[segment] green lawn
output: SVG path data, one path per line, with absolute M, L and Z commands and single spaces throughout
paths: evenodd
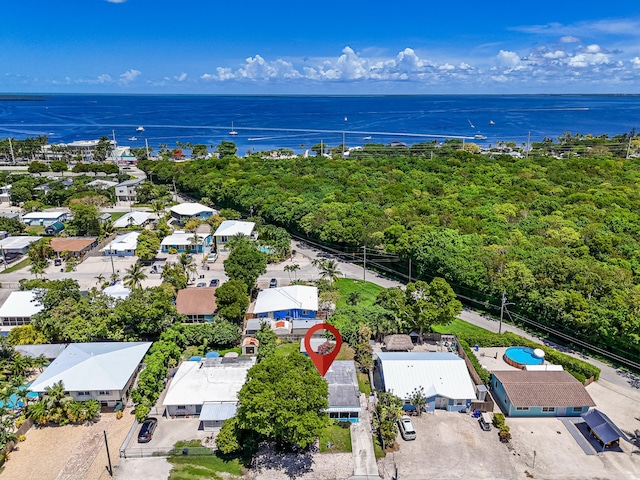
M 236 459 L 230 460 L 226 460 L 214 455 L 206 456 L 177 456 L 169 457 L 168 461 L 174 465 L 170 475 L 169 480 L 200 480 L 209 479 L 222 480 L 222 476 L 217 473 L 225 472 L 232 475 L 232 477 L 226 476 L 224 478 L 239 478 L 243 475 L 241 463 Z M 181 449 L 187 446 L 190 450 L 195 449 L 205 449 L 201 445 L 200 440 L 190 440 L 188 441 L 180 441 L 175 444 L 173 448 Z
M 351 446 L 350 423 L 346 423 L 347 427 L 344 427 L 334 423 L 327 427 L 319 439 L 320 452 L 351 452 L 352 450 Z M 331 445 L 327 446 L 329 442 Z
M 364 306 L 372 306 L 374 303 L 377 296 L 384 288 L 373 283 L 350 279 L 340 278 L 335 283 L 341 298 L 338 300 L 337 307 L 345 306 L 350 293 L 355 292 L 360 293 L 360 299 L 358 304 Z
M 30 265 L 30 258 L 26 258 L 21 261 L 8 268 L 5 270 L 0 270 L 0 273 L 10 273 L 21 269 L 29 265 Z
M 445 334 L 452 334 L 456 335 L 465 334 L 479 334 L 490 333 L 489 331 L 480 327 L 471 324 L 460 319 L 457 318 L 447 325 L 434 325 L 433 330 L 438 333 Z
M 114 221 L 128 213 L 129 212 L 112 212 L 111 215 L 111 221 Z
M 281 356 L 287 356 L 290 354 L 299 350 L 300 342 L 285 342 L 281 344 L 276 348 L 276 355 Z
M 173 466 L 168 480 L 203 480 L 207 479 L 220 480 L 224 478 L 217 473 L 225 472 L 233 476 L 224 475 L 226 479 L 233 478 L 242 478 L 242 466 L 238 460 L 227 461 L 215 456 L 174 456 L 167 459 Z
M 30 226 L 26 227 L 25 231 L 27 235 L 44 235 L 45 231 L 45 227 L 43 226 Z
M 379 437 L 376 435 L 374 435 L 373 438 L 374 453 L 376 460 L 385 457 L 385 453 L 381 446 Z
M 371 387 L 369 379 L 369 376 L 364 372 L 358 371 L 357 373 L 357 377 L 359 389 L 360 392 L 363 393 L 368 396 L 371 392 Z

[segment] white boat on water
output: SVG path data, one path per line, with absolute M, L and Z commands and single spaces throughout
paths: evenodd
M 370 140 L 373 138 L 370 136 L 367 136 L 363 137 L 363 140 L 368 141 L 366 140 Z
M 474 139 L 479 140 L 485 140 L 488 138 L 485 136 L 480 134 L 476 134 L 474 137 Z
M 231 130 L 229 133 L 229 135 L 234 136 L 238 135 L 238 132 L 234 130 L 233 122 L 232 121 Z
M 131 137 L 129 137 L 128 140 L 131 141 L 136 141 L 137 139 L 137 137 L 133 136 Z
M 471 128 L 475 128 L 475 127 L 471 121 L 472 120 L 468 119 L 468 122 Z
M 490 119 L 489 124 L 491 126 L 495 125 L 495 123 L 492 119 L 491 121 Z
M 140 127 L 137 127 L 136 131 L 140 132 L 144 132 L 145 130 L 143 126 L 138 126 Z

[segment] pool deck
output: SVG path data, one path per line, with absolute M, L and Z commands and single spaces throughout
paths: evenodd
M 477 352 L 472 348 L 473 352 L 476 356 L 481 365 L 487 368 L 487 370 L 492 371 L 519 370 L 519 369 L 508 364 L 503 360 L 503 356 L 507 348 L 505 347 L 491 347 L 489 348 L 480 348 Z M 549 364 L 545 360 L 544 364 Z

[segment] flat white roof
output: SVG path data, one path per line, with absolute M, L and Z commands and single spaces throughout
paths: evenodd
M 30 391 L 43 392 L 57 382 L 62 381 L 66 391 L 77 391 L 122 390 L 152 344 L 151 342 L 98 342 L 94 343 L 71 343 L 29 387 Z
M 67 212 L 63 211 L 46 211 L 42 212 L 31 212 L 23 215 L 23 220 L 42 219 L 57 219 L 64 215 L 67 215 Z
M 120 282 L 113 285 L 109 286 L 105 288 L 102 293 L 116 299 L 126 299 L 131 293 L 131 289 L 123 285 L 124 284 Z
M 238 393 L 245 382 L 248 370 L 256 363 L 256 357 L 248 357 L 226 358 L 220 358 L 204 359 L 200 362 L 186 361 L 182 363 L 172 380 L 168 391 L 163 402 L 163 406 L 176 405 L 201 405 L 207 402 L 237 402 Z
M 201 244 L 203 240 L 210 236 L 207 234 L 181 233 L 174 233 L 166 237 L 162 240 L 161 244 L 162 246 L 167 245 L 167 246 L 176 245 L 185 245 L 193 243 L 192 240 L 196 234 Z
M 285 310 L 296 309 L 318 311 L 318 287 L 310 286 L 295 285 L 284 287 L 272 288 L 260 291 L 256 300 L 254 309 L 254 313 L 265 313 Z
M 214 236 L 225 236 L 230 237 L 234 236 L 238 234 L 242 234 L 246 236 L 250 236 L 253 231 L 255 227 L 255 223 L 236 220 L 224 220 L 215 231 Z
M 149 220 L 153 214 L 145 212 L 135 211 L 137 212 L 130 212 L 122 216 L 113 222 L 113 227 L 118 228 L 125 228 L 134 225 L 138 226 L 143 224 Z
M 44 307 L 37 301 L 35 299 L 36 292 L 32 290 L 30 291 L 15 291 L 10 294 L 0 309 L 0 318 L 17 317 L 31 317 L 43 310 Z
M 43 238 L 39 236 L 10 236 L 0 240 L 0 249 L 9 250 L 21 250 L 35 242 Z
M 103 248 L 100 250 L 101 252 L 108 251 L 116 251 L 135 250 L 137 247 L 137 241 L 140 234 L 139 232 L 131 232 L 124 235 L 121 235 L 117 237 Z
M 475 399 L 475 390 L 464 360 L 453 353 L 443 352 L 374 352 L 382 364 L 382 373 L 386 390 L 403 399 L 408 399 L 415 388 L 422 386 L 427 397 L 438 396 L 454 399 Z
M 190 216 L 200 214 L 205 212 L 208 213 L 213 213 L 214 209 L 198 203 L 184 203 L 177 205 L 173 206 L 170 210 L 175 213 L 182 216 Z

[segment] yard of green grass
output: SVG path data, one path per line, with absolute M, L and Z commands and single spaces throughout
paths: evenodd
M 26 258 L 21 261 L 13 265 L 5 270 L 0 270 L 0 273 L 10 273 L 21 269 L 29 265 L 30 265 L 30 258 Z
M 118 219 L 128 213 L 129 212 L 112 212 L 111 215 L 111 221 L 114 221 Z
M 360 392 L 365 394 L 365 395 L 369 396 L 371 392 L 371 387 L 368 374 L 364 372 L 358 371 L 357 373 L 357 377 L 359 389 Z
M 226 460 L 214 455 L 202 456 L 197 456 L 187 455 L 169 457 L 168 460 L 173 466 L 169 480 L 195 480 L 214 479 L 216 480 L 241 478 L 242 474 L 242 466 L 238 459 Z M 179 449 L 186 447 L 190 449 L 204 449 L 199 440 L 179 441 L 173 447 Z M 223 472 L 230 475 L 221 476 L 219 474 Z
M 377 461 L 378 460 L 382 458 L 386 455 L 384 451 L 381 446 L 379 436 L 375 435 L 373 437 L 374 454 Z
M 372 306 L 374 303 L 377 296 L 384 288 L 372 283 L 359 280 L 340 278 L 335 283 L 340 297 L 337 303 L 337 307 L 345 306 L 350 294 L 356 291 L 361 295 L 357 305 L 368 306 Z
M 456 318 L 453 321 L 446 325 L 434 325 L 433 328 L 434 332 L 444 334 L 452 334 L 456 335 L 467 334 L 483 334 L 490 333 L 489 331 L 480 327 L 471 324 L 460 319 Z
M 294 352 L 299 352 L 300 346 L 300 342 L 282 342 L 276 349 L 275 355 L 280 356 L 286 356 Z M 340 351 L 336 357 L 336 360 L 353 360 L 354 356 L 354 350 L 344 343 L 343 344 Z
M 27 235 L 37 235 L 41 236 L 44 235 L 45 231 L 45 227 L 43 226 L 30 226 L 26 227 L 25 231 Z
M 320 437 L 319 439 L 320 453 L 329 452 L 351 452 L 352 450 L 350 430 L 350 423 L 345 422 L 345 427 L 335 423 L 328 426 Z

